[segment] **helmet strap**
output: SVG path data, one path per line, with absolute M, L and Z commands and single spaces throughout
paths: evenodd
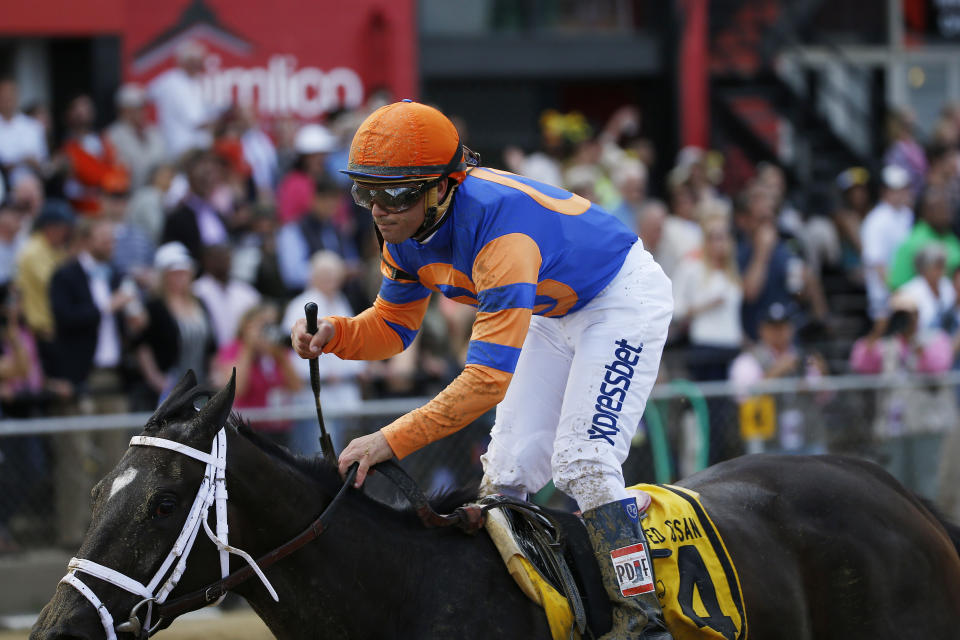
M 459 185 L 456 181 L 449 180 L 443 176 L 440 180 L 447 180 L 447 190 L 442 201 L 438 201 L 438 190 L 439 180 L 433 184 L 427 191 L 424 202 L 425 212 L 424 221 L 411 238 L 416 241 L 422 243 L 436 232 L 447 219 L 447 212 L 452 202 L 454 192 Z

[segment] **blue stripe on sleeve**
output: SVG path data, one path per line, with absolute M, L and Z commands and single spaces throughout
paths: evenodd
M 418 330 L 409 329 L 399 324 L 388 321 L 383 321 L 392 329 L 396 332 L 401 339 L 403 345 L 403 349 L 405 349 L 409 346 L 416 336 L 418 332 Z
M 489 342 L 472 340 L 469 345 L 466 361 L 467 364 L 480 364 L 509 373 L 514 373 L 521 350 L 522 349 Z
M 534 299 L 536 295 L 536 285 L 531 283 L 516 283 L 483 290 L 478 295 L 480 312 L 493 312 L 505 309 L 516 308 L 525 308 L 532 309 L 534 305 Z
M 379 293 L 384 300 L 393 304 L 405 304 L 419 301 L 429 296 L 431 291 L 419 283 L 402 283 L 383 277 Z
M 437 288 L 441 291 L 446 298 L 467 297 L 472 299 L 476 297 L 473 291 L 464 288 L 451 285 L 441 284 L 436 284 Z M 469 306 L 474 306 L 471 302 Z

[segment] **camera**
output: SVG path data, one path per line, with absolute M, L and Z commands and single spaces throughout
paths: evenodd
M 292 348 L 292 341 L 290 332 L 285 329 L 281 326 L 277 324 L 272 324 L 264 327 L 262 333 L 265 340 L 274 345 L 283 347 Z

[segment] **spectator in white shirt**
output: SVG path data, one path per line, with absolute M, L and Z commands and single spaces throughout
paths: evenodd
M 9 170 L 27 166 L 39 172 L 42 163 L 47 160 L 48 152 L 43 126 L 37 121 L 19 111 L 19 97 L 17 83 L 12 78 L 2 78 L 0 82 L 0 165 Z
M 130 190 L 135 190 L 147 184 L 151 172 L 166 159 L 164 144 L 159 129 L 148 122 L 146 109 L 147 95 L 143 88 L 136 84 L 124 84 L 117 92 L 116 103 L 119 113 L 118 120 L 106 129 L 106 136 L 116 151 L 118 158 L 130 173 Z
M 260 127 L 254 110 L 250 105 L 237 108 L 238 123 L 242 130 L 241 141 L 244 159 L 251 168 L 253 181 L 256 188 L 259 199 L 264 202 L 272 202 L 278 176 L 278 158 L 274 143 L 266 133 Z
M 897 289 L 897 293 L 902 292 L 915 301 L 918 315 L 918 331 L 924 331 L 942 327 L 945 317 L 956 303 L 956 293 L 950 280 L 946 275 L 946 266 L 947 256 L 945 248 L 940 243 L 932 243 L 917 251 L 914 261 L 917 275 Z
M 232 247 L 227 244 L 219 244 L 206 247 L 203 253 L 204 275 L 196 279 L 192 287 L 193 293 L 203 302 L 210 314 L 218 347 L 222 347 L 236 337 L 239 319 L 249 309 L 259 304 L 261 299 L 260 293 L 249 284 L 232 276 Z
M 156 107 L 158 123 L 165 143 L 168 160 L 175 161 L 187 151 L 194 149 L 205 149 L 211 147 L 212 137 L 208 127 L 214 118 L 214 107 L 204 100 L 198 76 L 202 73 L 206 50 L 199 43 L 187 41 L 177 49 L 178 66 L 165 72 L 151 82 L 148 92 Z
M 743 294 L 729 218 L 722 214 L 711 214 L 702 221 L 704 243 L 701 256 L 682 261 L 674 279 L 675 321 L 687 327 L 691 347 L 688 359 L 688 369 L 694 380 L 721 380 L 726 378 L 729 365 L 738 354 L 742 343 L 742 333 L 740 312 Z
M 865 272 L 865 280 L 868 298 L 868 311 L 872 319 L 876 319 L 886 315 L 889 290 L 886 283 L 888 270 L 896 250 L 909 234 L 914 221 L 914 214 L 911 207 L 913 199 L 908 172 L 902 168 L 890 165 L 882 171 L 883 189 L 880 201 L 864 220 L 861 229 L 861 242 Z

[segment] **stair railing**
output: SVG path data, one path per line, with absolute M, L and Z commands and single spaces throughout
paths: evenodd
M 802 37 L 825 0 L 791 0 L 781 3 L 783 15 L 764 37 L 764 57 L 768 65 L 799 99 L 812 98 L 816 113 L 830 125 L 833 135 L 842 141 L 859 157 L 870 158 L 876 155 L 874 135 L 876 128 L 871 107 L 873 100 L 873 78 L 870 71 L 852 63 L 838 46 L 828 42 L 823 45 L 829 56 L 826 65 L 822 57 L 815 58 L 811 56 Z

